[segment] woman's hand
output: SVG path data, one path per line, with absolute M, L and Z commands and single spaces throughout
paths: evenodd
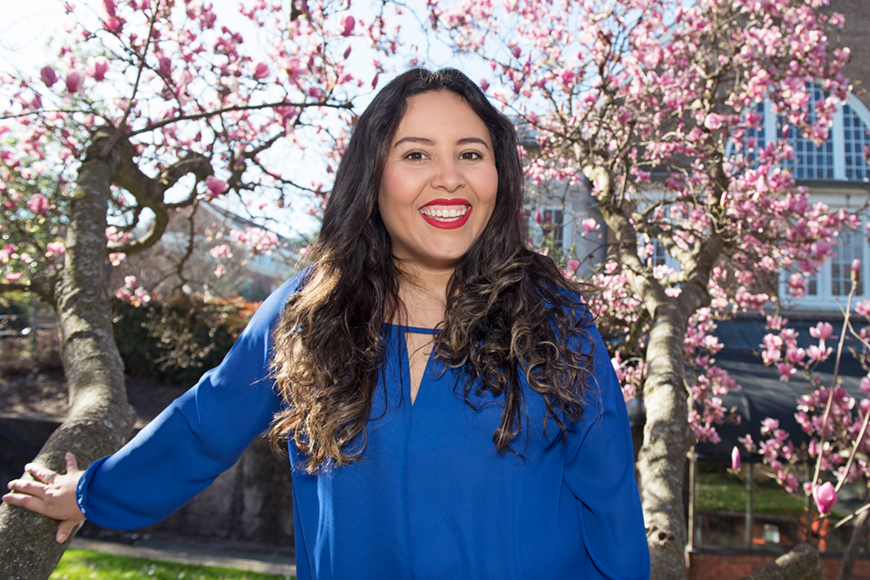
M 84 471 L 79 470 L 75 456 L 71 452 L 65 455 L 66 465 L 66 474 L 62 475 L 35 464 L 26 464 L 25 469 L 35 480 L 18 479 L 8 482 L 8 488 L 12 491 L 2 497 L 3 501 L 11 505 L 22 507 L 60 521 L 56 537 L 57 543 L 63 543 L 71 534 L 77 525 L 85 519 L 77 503 L 77 484 Z

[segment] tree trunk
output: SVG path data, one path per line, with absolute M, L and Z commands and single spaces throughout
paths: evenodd
M 111 309 L 106 280 L 106 216 L 112 176 L 118 164 L 118 155 L 113 153 L 108 160 L 97 157 L 102 140 L 94 140 L 80 169 L 70 212 L 64 269 L 55 294 L 59 326 L 61 354 L 70 397 L 69 418 L 53 433 L 34 461 L 55 470 L 64 470 L 64 453 L 74 452 L 82 469 L 97 458 L 114 452 L 128 439 L 133 427 L 134 414 L 126 398 L 122 363 L 113 337 Z M 68 544 L 60 545 L 54 541 L 57 523 L 37 514 L 3 504 L 0 508 L 0 579 L 41 580 L 49 577 Z
M 746 579 L 749 580 L 824 580 L 824 576 L 820 556 L 816 549 L 806 544 L 799 544 L 787 553 L 761 568 Z
M 660 304 L 654 314 L 646 356 L 647 376 L 644 386 L 644 399 L 647 412 L 643 444 L 639 452 L 637 468 L 651 560 L 653 580 L 686 579 L 687 575 L 684 551 L 687 539 L 687 528 L 684 516 L 682 492 L 686 457 L 692 438 L 688 422 L 688 396 L 684 384 L 683 357 L 683 345 L 688 316 L 681 312 L 674 302 Z
M 870 510 L 866 510 L 857 517 L 853 530 L 853 533 L 848 547 L 843 557 L 841 565 L 841 569 L 838 576 L 838 580 L 852 580 L 856 560 L 862 549 L 866 546 L 868 537 L 868 530 L 867 521 L 870 514 Z

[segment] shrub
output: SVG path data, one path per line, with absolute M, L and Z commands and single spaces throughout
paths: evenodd
M 189 384 L 196 382 L 204 371 L 217 365 L 227 353 L 259 305 L 239 297 L 228 299 L 206 299 L 196 295 L 176 295 L 151 300 L 137 305 L 118 299 L 114 300 L 114 334 L 128 375 L 154 377 L 167 382 Z

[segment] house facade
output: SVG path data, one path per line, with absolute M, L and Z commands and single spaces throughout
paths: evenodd
M 777 368 L 765 367 L 758 353 L 765 333 L 765 318 L 756 313 L 748 313 L 720 326 L 718 336 L 725 348 L 716 356 L 716 365 L 726 370 L 743 389 L 725 398 L 723 406 L 742 418 L 739 425 L 731 423 L 719 427 L 722 443 L 697 445 L 690 467 L 686 510 L 690 523 L 690 539 L 687 554 L 692 579 L 745 576 L 805 538 L 796 518 L 782 512 L 765 497 L 773 488 L 726 479 L 732 451 L 739 437 L 752 432 L 757 442 L 761 421 L 766 417 L 776 418 L 798 443 L 806 439 L 794 417 L 797 399 L 808 391 L 806 381 L 781 382 Z M 811 202 L 822 201 L 834 210 L 842 208 L 862 212 L 864 225 L 870 225 L 870 174 L 867 152 L 870 142 L 870 10 L 867 0 L 832 0 L 829 9 L 845 15 L 845 28 L 838 34 L 840 44 L 851 48 L 852 59 L 843 73 L 853 81 L 853 90 L 834 116 L 829 139 L 820 146 L 791 132 L 796 162 L 791 169 L 799 185 L 808 188 Z M 867 239 L 868 228 L 839 232 L 829 257 L 815 274 L 804 277 L 806 294 L 797 300 L 787 293 L 787 275 L 777 285 L 783 311 L 800 334 L 802 348 L 810 345 L 809 329 L 822 319 L 842 324 L 841 308 L 851 289 L 851 267 L 856 258 L 861 264 L 855 296 L 865 300 L 870 294 L 870 244 Z M 569 257 L 587 261 L 578 272 L 582 277 L 605 258 L 606 233 L 586 183 L 538 187 L 528 206 L 533 241 L 539 242 L 545 235 Z M 764 115 L 764 127 L 755 134 L 759 147 L 780 137 L 783 129 L 768 103 L 760 103 L 757 110 Z M 867 374 L 854 359 L 844 360 L 838 372 L 849 392 L 858 397 L 860 377 Z M 830 531 L 819 547 L 833 553 L 844 550 L 851 530 Z M 680 267 L 661 244 L 654 244 L 649 258 L 654 266 Z M 862 506 L 867 490 L 843 488 L 842 508 Z M 757 457 L 744 456 L 744 476 L 762 482 L 765 475 Z M 863 560 L 855 577 L 870 576 L 870 560 Z M 833 364 L 820 370 L 823 381 L 833 381 Z M 833 558 L 825 558 L 826 569 L 836 570 L 838 563 Z M 813 99 L 824 98 L 820 90 L 814 89 Z M 777 284 L 771 281 L 775 293 Z
M 139 285 L 156 294 L 171 294 L 177 292 L 197 293 L 208 297 L 227 298 L 238 295 L 252 301 L 261 301 L 273 292 L 295 272 L 299 261 L 301 244 L 262 227 L 251 220 L 210 203 L 200 203 L 192 215 L 186 210 L 172 213 L 166 230 L 156 248 L 142 254 L 129 256 L 112 272 L 119 282 L 114 285 L 121 285 L 125 276 L 135 276 Z

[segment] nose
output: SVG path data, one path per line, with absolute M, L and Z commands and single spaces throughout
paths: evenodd
M 437 164 L 436 170 L 432 178 L 431 183 L 432 187 L 438 189 L 442 189 L 448 192 L 453 192 L 461 188 L 465 185 L 465 179 L 460 168 L 455 159 L 449 158 Z

